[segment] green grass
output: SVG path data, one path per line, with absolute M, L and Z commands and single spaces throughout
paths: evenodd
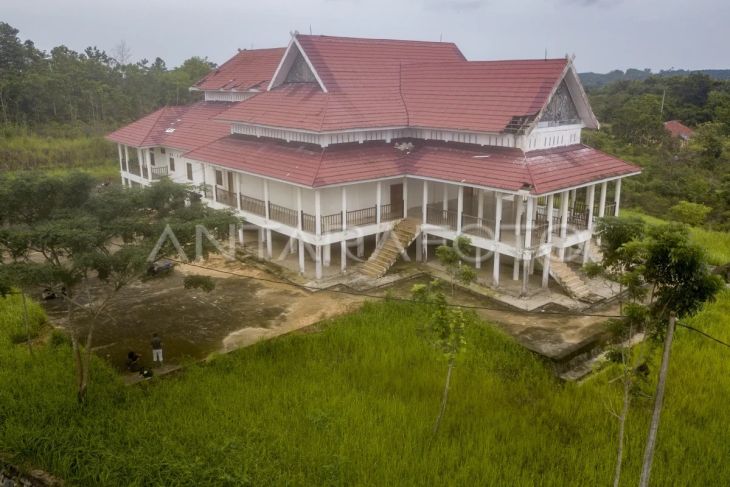
M 706 250 L 709 262 L 714 265 L 722 265 L 730 262 L 730 232 L 726 232 L 709 230 L 699 227 L 691 227 L 690 232 L 692 240 Z M 621 216 L 629 216 L 640 217 L 650 225 L 656 225 L 669 223 L 667 221 L 644 213 L 637 210 L 621 209 Z
M 16 171 L 40 169 L 51 170 L 85 169 L 95 171 L 110 171 L 110 168 L 118 168 L 116 147 L 98 135 L 46 136 L 31 134 L 10 133 L 0 137 L 0 171 Z
M 610 368 L 581 384 L 559 382 L 541 360 L 489 325 L 483 323 L 468 330 L 468 347 L 454 371 L 450 400 L 439 436 L 430 433 L 438 409 L 446 368 L 443 358 L 422 339 L 423 310 L 405 302 L 368 303 L 362 310 L 321 325 L 318 332 L 286 336 L 214 359 L 210 364 L 191 366 L 179 375 L 128 388 L 101 362 L 96 362 L 88 407 L 81 409 L 76 405 L 69 347 L 47 347 L 31 361 L 23 347 L 3 344 L 0 350 L 0 450 L 14 453 L 16 462 L 44 467 L 75 485 L 447 485 L 609 485 L 613 474 L 617 425 L 607 406 L 620 407 L 620 385 L 607 382 L 617 374 Z M 677 333 L 653 477 L 653 485 L 723 485 L 729 478 L 727 430 L 730 418 L 730 350 L 680 328 Z M 652 400 L 636 398 L 628 423 L 624 486 L 637 483 Z M 730 342 L 730 293 L 690 322 L 708 332 Z M 17 310 L 0 301 L 0 313 L 17 318 Z M 1 336 L 11 320 L 2 321 Z

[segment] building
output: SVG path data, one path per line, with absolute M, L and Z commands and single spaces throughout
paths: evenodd
M 481 269 L 491 261 L 491 284 L 500 286 L 500 269 L 509 266 L 511 278 L 522 281 L 522 292 L 527 294 L 529 276 L 540 266 L 543 287 L 567 255 L 589 260 L 595 218 L 619 213 L 622 178 L 640 173 L 637 167 L 581 144 L 581 130 L 600 128 L 570 58 L 505 61 L 468 61 L 453 43 L 348 38 L 294 34 L 285 49 L 243 50 L 191 88 L 203 92 L 203 101 L 184 107 L 165 107 L 106 136 L 118 145 L 121 175 L 124 185 L 147 185 L 163 177 L 198 186 L 211 206 L 232 208 L 258 228 L 268 257 L 272 256 L 272 238 L 286 238 L 292 253 L 297 253 L 299 270 L 320 279 L 332 261 L 333 248 L 340 251 L 339 264 L 342 273 L 357 263 L 357 271 L 373 278 L 384 274 L 403 249 L 413 244 L 418 259 L 426 260 L 433 251 L 428 242 L 450 241 L 462 234 L 469 236 L 478 254 L 474 265 Z M 364 255 L 365 241 L 377 244 L 372 255 Z
M 688 127 L 677 120 L 671 120 L 664 123 L 665 130 L 673 137 L 679 139 L 682 147 L 685 147 L 688 143 L 689 139 L 694 135 L 694 130 Z

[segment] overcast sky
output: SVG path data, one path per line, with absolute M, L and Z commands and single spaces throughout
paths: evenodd
M 577 70 L 602 72 L 630 67 L 660 69 L 730 68 L 730 0 L 343 0 L 22 0 L 0 0 L 0 19 L 19 29 L 21 39 L 30 38 L 43 50 L 63 43 L 76 51 L 92 44 L 109 52 L 123 39 L 130 46 L 133 59 L 162 57 L 170 67 L 193 55 L 204 56 L 217 63 L 225 61 L 238 49 L 286 46 L 291 31 L 331 35 L 453 41 L 470 60 L 521 58 L 543 58 L 546 49 L 551 58 L 575 53 Z

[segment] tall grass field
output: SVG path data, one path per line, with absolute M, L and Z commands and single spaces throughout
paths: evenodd
M 690 227 L 690 236 L 692 241 L 705 249 L 709 262 L 714 265 L 722 265 L 730 263 L 730 232 L 716 231 L 698 227 Z M 668 222 L 659 218 L 648 215 L 637 210 L 621 209 L 621 216 L 628 217 L 638 217 L 643 219 L 647 224 L 652 225 L 666 224 Z
M 81 409 L 75 402 L 72 362 L 68 345 L 55 339 L 30 357 L 24 345 L 14 344 L 7 336 L 18 327 L 19 310 L 16 298 L 0 300 L 0 450 L 18 464 L 45 468 L 71 485 L 89 486 L 362 485 L 441 485 L 578 486 L 611 485 L 617 444 L 617 421 L 609 411 L 620 409 L 621 389 L 616 368 L 607 367 L 582 383 L 561 383 L 543 361 L 486 322 L 470 327 L 466 347 L 455 368 L 442 429 L 434 436 L 431 429 L 439 409 L 446 369 L 445 359 L 423 338 L 424 312 L 414 304 L 388 301 L 368 303 L 358 312 L 318 325 L 315 329 L 265 342 L 185 369 L 182 373 L 127 388 L 103 362 L 96 362 L 88 405 Z M 730 350 L 685 329 L 677 329 L 652 479 L 652 485 L 728 485 L 730 481 Z M 653 398 L 640 395 L 634 398 L 628 422 L 623 485 L 637 485 Z M 688 323 L 730 342 L 730 291 Z M 655 377 L 658 364 L 654 363 L 650 377 Z

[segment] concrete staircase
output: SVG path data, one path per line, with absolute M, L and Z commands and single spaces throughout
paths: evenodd
M 386 273 L 405 249 L 407 249 L 416 238 L 420 232 L 420 227 L 419 222 L 413 219 L 406 218 L 399 221 L 383 238 L 380 244 L 367 261 L 359 267 L 359 272 L 364 275 L 371 278 L 380 278 Z
M 575 271 L 573 271 L 565 262 L 561 262 L 559 259 L 552 257 L 550 264 L 550 276 L 573 298 L 582 301 L 593 302 L 592 293 L 586 284 Z

